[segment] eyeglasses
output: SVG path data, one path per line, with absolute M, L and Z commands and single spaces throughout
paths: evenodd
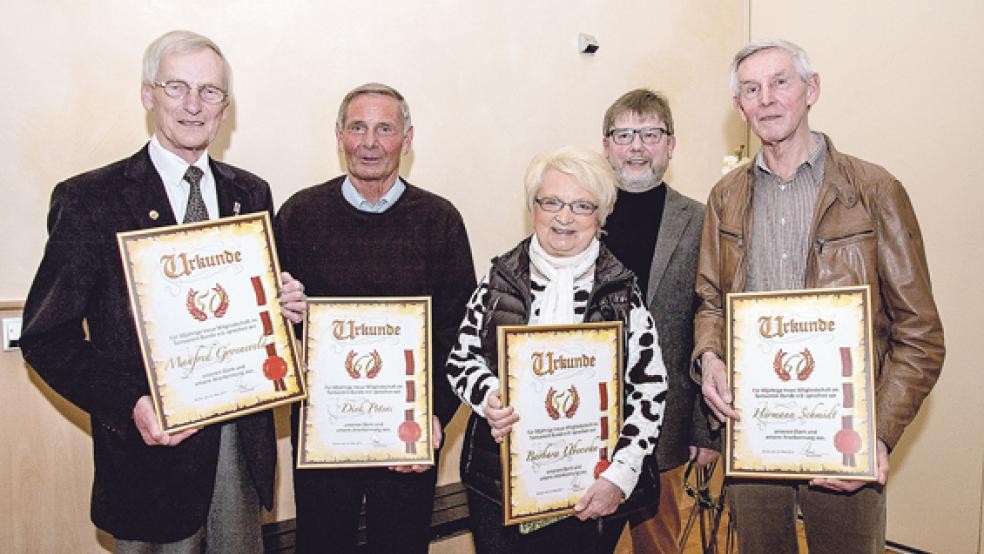
M 162 88 L 168 97 L 176 99 L 184 99 L 192 89 L 191 85 L 184 81 L 180 80 L 170 80 L 165 82 L 153 82 L 152 86 Z M 226 91 L 214 85 L 207 84 L 201 85 L 196 88 L 198 95 L 203 102 L 211 104 L 218 104 L 223 102 L 229 95 Z
M 565 206 L 569 206 L 573 214 L 578 215 L 591 215 L 599 208 L 596 204 L 586 201 L 582 201 L 564 202 L 556 198 L 551 197 L 547 198 L 536 198 L 535 201 L 543 211 L 550 213 L 556 213 L 561 211 Z
M 634 141 L 634 137 L 637 133 L 644 144 L 659 144 L 664 135 L 671 135 L 666 129 L 657 127 L 639 128 L 638 129 L 626 128 L 617 128 L 609 131 L 608 136 L 616 145 L 629 145 Z

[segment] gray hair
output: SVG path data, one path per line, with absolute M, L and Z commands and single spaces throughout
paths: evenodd
M 227 94 L 232 94 L 232 68 L 218 46 L 209 38 L 190 31 L 182 30 L 176 30 L 164 34 L 149 45 L 145 51 L 143 59 L 143 83 L 150 85 L 156 81 L 161 60 L 165 55 L 176 52 L 183 53 L 209 49 L 216 53 L 223 63 L 224 77 L 223 87 Z
M 345 123 L 345 117 L 347 109 L 352 100 L 356 97 L 363 94 L 381 94 L 395 99 L 399 102 L 401 114 L 403 119 L 403 134 L 406 135 L 412 125 L 411 116 L 409 106 L 403 95 L 395 89 L 387 85 L 375 82 L 371 82 L 359 86 L 347 93 L 342 101 L 338 111 L 336 123 L 339 128 L 343 128 Z
M 748 44 L 735 55 L 730 67 L 730 79 L 731 89 L 735 97 L 739 97 L 738 66 L 746 59 L 759 51 L 776 48 L 782 49 L 792 56 L 797 71 L 804 82 L 809 80 L 816 73 L 812 67 L 807 52 L 794 43 L 781 39 L 767 39 Z

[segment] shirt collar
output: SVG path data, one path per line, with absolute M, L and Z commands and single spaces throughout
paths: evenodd
M 800 167 L 807 165 L 815 179 L 817 172 L 822 169 L 822 164 L 818 163 L 826 156 L 827 149 L 826 142 L 821 134 L 811 130 L 811 136 L 814 142 L 814 146 L 807 158 Z M 764 158 L 764 150 L 760 149 L 756 156 L 756 169 L 770 175 L 775 175 L 768 167 Z
M 186 161 L 163 147 L 154 133 L 151 138 L 148 148 L 148 152 L 152 162 L 165 184 L 180 184 L 189 165 Z M 207 179 L 211 179 L 211 173 L 208 154 L 206 150 L 193 165 L 201 169 Z
M 371 213 L 382 213 L 389 209 L 402 195 L 406 189 L 406 185 L 399 176 L 387 192 L 374 204 L 370 203 L 355 187 L 347 175 L 342 185 L 342 195 L 348 203 L 360 211 Z

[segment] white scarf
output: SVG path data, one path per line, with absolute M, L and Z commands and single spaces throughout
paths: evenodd
M 599 241 L 594 237 L 586 249 L 575 256 L 557 257 L 550 255 L 542 248 L 534 232 L 530 242 L 530 259 L 532 267 L 540 274 L 547 278 L 548 283 L 542 295 L 539 318 L 531 314 L 530 324 L 569 324 L 575 322 L 574 305 L 574 280 L 589 272 L 592 277 L 599 250 Z

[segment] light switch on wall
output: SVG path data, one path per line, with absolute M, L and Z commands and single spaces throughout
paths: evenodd
M 18 317 L 16 318 L 5 318 L 2 320 L 3 340 L 3 351 L 11 351 L 19 349 L 19 341 L 22 324 L 22 318 Z

